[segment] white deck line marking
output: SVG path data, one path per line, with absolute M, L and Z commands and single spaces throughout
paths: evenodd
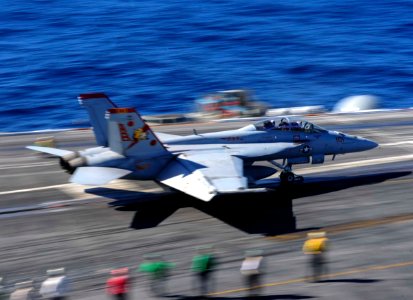
M 400 142 L 388 143 L 381 144 L 378 146 L 396 146 L 400 145 L 413 144 L 413 141 L 404 141 Z
M 352 167 L 356 167 L 376 165 L 395 162 L 405 161 L 413 158 L 413 153 L 408 155 L 387 157 L 357 161 L 342 163 L 331 165 L 311 168 L 308 168 L 297 170 L 297 174 L 307 174 L 320 172 L 352 168 Z
M 59 163 L 55 162 L 48 162 L 44 163 L 30 163 L 22 165 L 8 165 L 0 166 L 0 170 L 9 169 L 29 168 L 36 167 L 49 166 L 53 165 L 57 165 Z
M 34 163 L 39 163 L 42 161 L 39 161 L 39 155 L 34 156 L 22 155 L 15 156 L 11 157 L 4 157 L 0 158 L 0 163 L 3 164 L 9 164 L 12 158 L 13 159 L 18 159 L 19 162 L 22 163 L 26 160 L 29 164 L 31 160 Z
M 62 184 L 46 186 L 33 188 L 16 190 L 0 192 L 0 195 L 4 195 L 11 194 L 28 192 L 35 191 L 51 189 L 56 188 L 60 188 L 69 185 L 71 185 L 71 183 L 65 183 L 67 184 Z
M 50 174 L 64 174 L 64 171 L 62 170 L 58 170 L 60 171 L 55 171 L 37 172 L 30 173 L 18 174 L 10 174 L 0 175 L 0 178 L 9 178 L 14 177 L 31 176 L 45 175 Z

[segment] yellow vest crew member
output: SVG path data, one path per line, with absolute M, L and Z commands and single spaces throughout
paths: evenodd
M 328 246 L 327 247 L 328 240 L 325 232 L 315 232 L 307 234 L 307 239 L 304 243 L 303 248 L 303 252 L 309 256 L 309 264 L 312 270 L 312 281 L 319 281 L 324 274 L 325 276 L 326 270 L 326 261 L 325 254 L 327 250 Z

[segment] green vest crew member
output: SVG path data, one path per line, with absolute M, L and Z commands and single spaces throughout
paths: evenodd
M 211 276 L 211 274 L 214 269 L 216 265 L 216 259 L 212 253 L 200 253 L 195 255 L 192 261 L 192 269 L 197 276 L 199 280 L 199 284 L 201 295 L 207 295 L 209 288 L 209 283 Z
M 151 278 L 151 282 L 150 286 L 151 292 L 155 295 L 159 296 L 163 296 L 166 294 L 166 290 L 165 286 L 167 277 L 170 269 L 172 269 L 176 264 L 165 261 L 160 258 L 156 259 L 152 256 L 147 256 L 146 261 L 141 264 L 138 269 L 139 272 L 147 273 Z

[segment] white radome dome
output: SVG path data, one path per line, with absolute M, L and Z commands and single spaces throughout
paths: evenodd
M 357 96 L 352 96 L 341 99 L 333 108 L 333 112 L 338 113 L 355 112 L 374 109 L 378 108 L 379 102 L 380 101 L 378 97 L 371 95 L 355 95 Z

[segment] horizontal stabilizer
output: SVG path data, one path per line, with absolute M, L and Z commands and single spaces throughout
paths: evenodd
M 70 177 L 70 182 L 85 185 L 104 185 L 108 183 L 113 180 L 118 179 L 127 175 L 131 173 L 132 171 L 121 169 L 116 168 L 100 167 L 78 167 L 75 171 L 71 178 Z
M 54 148 L 37 146 L 26 146 L 26 148 L 32 150 L 41 152 L 57 156 L 62 157 L 68 154 L 70 154 L 75 153 L 72 151 Z

